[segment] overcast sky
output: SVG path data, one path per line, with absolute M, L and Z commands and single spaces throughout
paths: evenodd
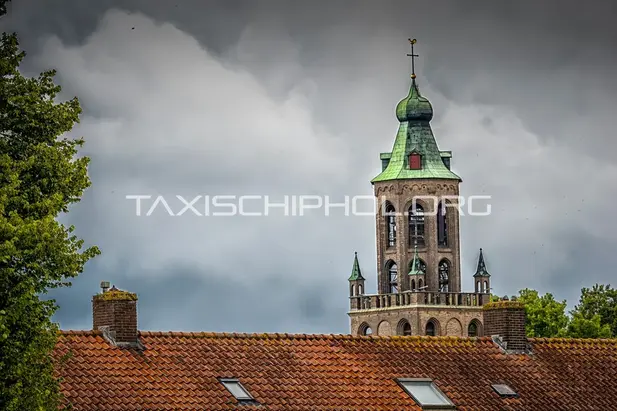
M 394 112 L 397 102 L 407 94 L 409 82 L 408 37 L 417 37 L 419 86 L 435 107 L 433 129 L 440 149 L 453 151 L 453 170 L 463 178 L 462 195 L 491 195 L 492 216 L 461 218 L 463 288 L 470 291 L 479 247 L 483 248 L 496 295 L 514 294 L 523 287 L 534 288 L 575 304 L 584 285 L 615 282 L 617 227 L 613 202 L 617 199 L 617 141 L 615 137 L 617 12 L 615 1 L 529 1 L 507 2 L 481 1 L 399 2 L 353 1 L 303 2 L 102 0 L 95 2 L 14 0 L 1 24 L 4 31 L 17 31 L 28 55 L 22 69 L 30 76 L 48 68 L 57 68 L 64 99 L 79 96 L 85 113 L 72 134 L 87 139 L 83 154 L 91 157 L 92 188 L 62 221 L 76 225 L 79 235 L 102 250 L 70 288 L 53 293 L 61 307 L 56 317 L 64 330 L 91 328 L 91 299 L 102 279 L 139 294 L 139 328 L 153 330 L 336 333 L 349 332 L 347 279 L 357 250 L 369 292 L 376 289 L 374 217 L 344 217 L 341 210 L 326 218 L 322 209 L 301 217 L 284 217 L 280 212 L 267 217 L 198 217 L 189 213 L 172 218 L 159 206 L 151 216 L 135 216 L 135 201 L 126 200 L 127 195 L 162 195 L 173 201 L 175 195 L 270 195 L 273 202 L 285 195 L 321 194 L 341 202 L 345 196 L 372 195 L 370 181 L 380 170 L 379 152 L 390 151 L 398 125 Z M 183 208 L 181 201 L 169 202 L 174 213 Z

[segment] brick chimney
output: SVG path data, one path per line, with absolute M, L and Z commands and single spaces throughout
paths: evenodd
M 101 284 L 102 292 L 93 296 L 92 300 L 93 312 L 93 329 L 102 331 L 106 339 L 118 346 L 141 346 L 138 339 L 137 316 L 137 295 L 129 292 L 117 289 L 115 286 L 109 289 L 109 283 L 103 281 Z
M 524 304 L 514 300 L 510 301 L 506 297 L 496 302 L 491 302 L 483 306 L 484 326 L 484 334 L 489 336 L 507 352 L 528 352 L 528 346 L 525 328 L 525 311 Z

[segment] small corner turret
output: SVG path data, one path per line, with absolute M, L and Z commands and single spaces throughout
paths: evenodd
M 491 289 L 490 284 L 490 275 L 487 270 L 486 265 L 484 260 L 483 251 L 481 247 L 478 260 L 477 269 L 474 275 L 475 291 L 477 293 L 484 293 L 489 294 Z
M 477 267 L 476 271 L 474 275 L 475 293 L 483 294 L 480 299 L 485 303 L 490 302 L 491 292 L 490 275 L 486 267 L 484 259 L 483 252 L 482 248 L 480 248 Z
M 427 288 L 425 284 L 426 284 L 426 280 L 425 276 L 426 268 L 421 266 L 423 264 L 418 255 L 417 246 L 416 244 L 414 247 L 414 255 L 412 261 L 410 265 L 410 270 L 408 274 L 410 279 L 410 285 L 411 291 L 422 291 Z
M 353 297 L 363 295 L 364 291 L 365 281 L 364 277 L 362 276 L 357 254 L 357 252 L 355 252 L 353 264 L 351 274 L 348 280 L 349 282 L 349 289 L 350 297 Z

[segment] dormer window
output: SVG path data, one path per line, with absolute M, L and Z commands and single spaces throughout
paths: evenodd
M 412 170 L 420 170 L 421 168 L 421 156 L 419 153 L 413 152 L 409 155 L 409 168 Z

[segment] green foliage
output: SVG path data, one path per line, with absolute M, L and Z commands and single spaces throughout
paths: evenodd
M 572 318 L 568 326 L 567 333 L 567 337 L 578 338 L 610 338 L 612 334 L 610 326 L 607 324 L 602 325 L 601 317 L 597 314 L 592 316 L 591 319 L 587 319 L 580 312 L 573 312 Z
M 6 4 L 10 2 L 10 0 L 0 0 L 0 16 L 6 14 Z
M 572 312 L 573 316 L 578 315 L 580 319 L 593 322 L 598 321 L 601 328 L 608 327 L 612 336 L 617 336 L 617 290 L 613 289 L 610 285 L 602 285 L 596 284 L 590 289 L 584 287 L 581 291 L 581 297 L 579 303 Z
M 69 280 L 81 273 L 86 262 L 100 252 L 96 247 L 84 249 L 83 241 L 73 234 L 73 227 L 65 227 L 56 220 L 59 214 L 67 212 L 70 204 L 77 202 L 90 183 L 87 173 L 88 158 L 74 159 L 84 140 L 72 140 L 62 137 L 77 122 L 81 110 L 77 98 L 60 104 L 54 101 L 61 88 L 54 84 L 54 71 L 43 72 L 38 78 L 25 78 L 19 71 L 19 65 L 25 55 L 19 48 L 16 35 L 3 33 L 0 43 L 0 410 L 57 410 L 61 402 L 58 383 L 54 374 L 54 365 L 51 354 L 56 342 L 57 328 L 50 320 L 57 307 L 54 301 L 41 299 L 41 295 L 53 288 L 70 285 Z M 6 1 L 0 0 L 0 15 L 4 13 Z
M 519 301 L 525 304 L 526 316 L 526 334 L 530 337 L 546 337 L 565 336 L 569 320 L 565 311 L 567 305 L 566 301 L 558 302 L 554 298 L 550 293 L 540 296 L 536 290 L 524 289 L 519 292 L 518 302 Z
M 615 328 L 617 321 L 617 290 L 612 289 L 609 285 L 601 285 L 595 284 L 592 289 L 582 288 L 579 305 L 571 312 L 569 317 L 565 312 L 566 301 L 558 302 L 550 293 L 540 296 L 536 290 L 526 289 L 520 291 L 517 300 L 525 304 L 526 316 L 526 332 L 528 337 L 560 337 L 583 338 L 611 338 L 616 335 Z

